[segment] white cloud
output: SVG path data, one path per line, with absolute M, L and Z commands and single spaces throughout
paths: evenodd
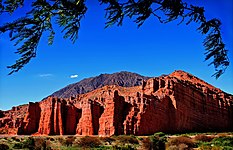
M 70 78 L 77 78 L 78 76 L 76 73 L 75 75 L 71 75 Z
M 48 74 L 50 73 L 46 74 L 39 74 L 39 77 L 50 77 L 54 75 L 52 74 Z

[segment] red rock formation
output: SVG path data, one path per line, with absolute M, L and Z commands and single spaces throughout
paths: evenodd
M 54 135 L 74 134 L 75 134 L 75 130 L 78 122 L 81 115 L 81 111 L 77 108 L 73 106 L 67 105 L 67 101 L 63 100 L 57 98 L 49 97 L 49 98 L 40 102 L 41 112 L 41 116 L 39 125 L 38 132 L 37 134 Z
M 36 103 L 29 102 L 28 109 L 28 111 L 25 117 L 23 123 L 24 121 L 24 128 L 22 133 L 17 133 L 20 134 L 32 134 L 36 132 L 37 132 L 39 126 L 40 116 L 41 109 L 39 105 L 40 104 L 36 102 Z
M 72 105 L 67 105 L 66 107 L 66 111 L 64 112 L 65 114 L 63 118 L 65 120 L 65 124 L 64 128 L 65 130 L 65 134 L 69 135 L 73 135 L 77 133 L 76 132 L 77 124 L 78 124 L 81 117 L 82 111 L 83 110 L 79 109 Z
M 108 86 L 83 94 L 78 95 L 69 99 L 62 99 L 50 97 L 38 103 L 31 103 L 27 106 L 19 107 L 14 107 L 11 111 L 0 112 L 0 129 L 7 129 L 8 133 L 17 134 L 62 135 L 66 134 L 89 135 L 97 135 L 104 136 L 124 134 L 145 135 L 160 131 L 165 132 L 172 132 L 227 131 L 233 131 L 233 96 L 222 91 L 188 73 L 181 71 L 177 71 L 168 76 L 162 76 L 157 78 L 153 78 L 143 82 L 142 86 L 128 87 Z
M 118 95 L 118 91 L 115 90 L 114 92 L 110 91 L 108 91 L 109 93 L 105 100 L 105 104 L 106 106 L 103 113 L 100 118 L 99 120 L 100 126 L 99 131 L 99 135 L 105 135 L 103 136 L 110 135 L 116 135 L 123 134 L 123 123 L 125 114 L 124 113 L 128 108 L 124 110 L 125 103 L 124 99 L 125 98 Z

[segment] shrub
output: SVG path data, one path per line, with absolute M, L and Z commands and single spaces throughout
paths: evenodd
M 217 137 L 219 138 L 215 138 L 210 142 L 217 146 L 232 147 L 233 147 L 233 137 Z
M 199 134 L 195 136 L 195 140 L 198 141 L 206 142 L 210 142 L 213 138 L 212 136 L 208 136 L 203 134 Z
M 150 136 L 151 145 L 151 149 L 158 150 L 164 150 L 165 148 L 165 144 L 167 141 L 167 137 L 165 136 L 160 137 L 160 135 L 152 135 L 154 136 Z
M 16 140 L 18 138 L 14 137 L 11 137 L 12 140 Z
M 1 143 L 0 146 L 0 150 L 5 150 L 9 149 L 9 146 L 5 144 Z
M 111 148 L 113 148 L 113 150 L 135 150 L 135 148 L 134 148 L 130 145 L 119 146 L 115 145 Z
M 199 150 L 223 150 L 223 149 L 222 147 L 217 146 L 213 146 L 201 145 L 203 146 L 199 147 Z M 226 150 L 228 149 L 224 149 L 225 150 Z M 230 149 L 229 148 L 229 150 L 230 150 Z
M 42 150 L 40 149 L 45 150 L 47 149 L 47 143 L 45 139 L 40 137 L 34 139 L 35 144 L 34 149 L 37 150 Z
M 158 132 L 153 134 L 155 135 L 153 136 L 164 137 L 166 134 L 162 132 Z
M 99 147 L 101 144 L 100 140 L 98 139 L 99 138 L 86 136 L 84 137 L 78 140 L 80 141 L 77 142 L 77 146 L 84 148 L 92 148 Z
M 184 136 L 179 136 L 181 137 L 177 137 L 172 139 L 168 142 L 168 146 L 174 145 L 179 146 L 180 144 L 184 144 L 188 146 L 190 148 L 196 147 L 195 146 L 195 144 L 190 137 Z
M 117 141 L 118 139 L 120 143 L 125 144 L 139 144 L 139 143 L 136 137 L 134 136 L 125 135 L 121 135 L 117 137 Z
M 74 136 L 68 136 L 65 140 L 65 144 L 68 148 L 68 146 L 72 146 L 74 141 L 75 141 L 76 137 Z
M 13 147 L 15 149 L 22 149 L 23 147 L 23 143 L 15 143 Z
M 148 138 L 143 138 L 142 141 L 142 145 L 143 149 L 148 150 L 152 149 L 151 148 L 152 143 L 150 139 Z
M 110 137 L 100 137 L 100 140 L 104 142 L 109 144 L 110 146 L 112 143 L 112 142 L 116 141 L 114 138 Z
M 30 150 L 34 150 L 35 142 L 34 138 L 30 137 L 27 139 L 25 139 L 27 140 L 23 142 L 23 148 L 28 148 Z

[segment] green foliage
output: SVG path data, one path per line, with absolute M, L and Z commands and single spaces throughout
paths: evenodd
M 115 145 L 111 148 L 114 150 L 135 150 L 135 148 L 134 148 L 130 145 L 122 145 L 124 146 L 120 145 L 122 146 L 116 145 Z
M 52 1 L 54 0 L 46 1 L 37 0 L 31 3 L 32 9 L 24 16 L 10 23 L 7 23 L 0 27 L 0 33 L 3 33 L 9 31 L 10 40 L 15 42 L 15 47 L 21 43 L 16 53 L 21 55 L 20 59 L 18 59 L 14 65 L 7 67 L 13 70 L 9 74 L 17 72 L 24 67 L 24 65 L 28 63 L 32 58 L 36 56 L 37 47 L 43 33 L 49 32 L 48 43 L 50 46 L 53 42 L 55 31 L 53 30 L 52 19 L 55 18 L 56 22 L 59 26 L 63 28 L 62 32 L 65 32 L 64 38 L 70 38 L 73 42 L 77 39 L 78 35 L 78 31 L 80 27 L 80 22 L 86 12 L 87 8 L 82 0 L 72 1 Z M 4 2 L 0 1 L 0 8 L 2 8 L 0 14 L 5 12 L 12 13 L 20 6 L 25 2 L 22 0 L 5 0 Z
M 17 142 L 20 142 L 20 139 L 16 137 L 11 137 L 11 139 Z
M 0 150 L 5 150 L 9 149 L 9 146 L 5 144 L 1 143 L 0 144 Z
M 229 65 L 229 60 L 227 55 L 227 51 L 223 42 L 220 28 L 221 24 L 220 20 L 215 18 L 207 20 L 204 13 L 205 11 L 203 7 L 189 5 L 181 0 L 127 0 L 123 1 L 113 0 L 98 0 L 102 4 L 107 5 L 106 10 L 106 28 L 115 24 L 121 26 L 125 17 L 132 18 L 139 28 L 151 16 L 157 18 L 160 23 L 167 23 L 179 19 L 179 24 L 185 22 L 188 26 L 192 21 L 200 25 L 197 30 L 206 36 L 203 43 L 206 50 L 205 54 L 206 56 L 205 60 L 211 60 L 209 65 L 213 65 L 217 71 L 212 75 L 217 78 L 223 74 Z M 87 10 L 85 0 L 50 0 L 46 1 L 42 0 L 36 0 L 31 3 L 31 10 L 25 15 L 10 23 L 0 26 L 0 34 L 9 31 L 9 34 L 11 41 L 15 41 L 15 46 L 18 45 L 17 52 L 21 56 L 14 65 L 8 66 L 12 71 L 9 74 L 16 72 L 23 68 L 30 60 L 36 56 L 37 48 L 39 41 L 44 33 L 49 33 L 48 40 L 48 44 L 52 45 L 55 34 L 53 28 L 53 24 L 56 23 L 62 28 L 62 32 L 65 32 L 63 37 L 69 39 L 74 42 L 78 37 L 78 32 L 80 28 L 80 23 Z M 0 15 L 4 13 L 8 13 L 12 14 L 17 9 L 25 4 L 24 0 L 0 0 Z
M 23 143 L 15 143 L 13 146 L 14 149 L 22 149 L 23 147 Z
M 77 143 L 78 148 L 79 147 L 86 148 L 95 148 L 100 146 L 101 144 L 100 140 L 98 139 L 100 138 L 86 136 L 80 139 L 79 140 Z
M 162 132 L 157 132 L 153 134 L 155 135 L 154 136 L 162 137 L 166 136 L 166 134 Z
M 156 133 L 153 135 L 149 137 L 150 141 L 150 147 L 149 145 L 148 140 L 143 142 L 147 143 L 146 142 L 148 143 L 143 146 L 147 147 L 145 146 L 149 147 L 151 148 L 149 149 L 160 150 L 166 149 L 165 148 L 165 143 L 167 142 L 167 138 L 164 133 L 160 132 Z
M 204 141 L 206 142 L 199 141 L 198 144 L 199 149 L 204 150 L 233 150 L 233 137 L 229 136 L 225 136 L 223 137 L 217 137 L 213 139 L 210 141 Z
M 14 149 L 19 149 L 26 148 L 30 150 L 36 149 L 35 148 L 35 142 L 34 138 L 30 137 L 28 138 L 24 141 L 19 143 L 15 143 L 13 146 Z
M 30 137 L 26 139 L 23 143 L 23 148 L 28 148 L 30 150 L 34 150 L 35 145 L 35 141 L 33 137 Z
M 223 137 L 215 138 L 210 142 L 213 144 L 217 146 L 229 147 L 233 147 L 233 137 L 228 137 L 230 136 L 226 137 Z

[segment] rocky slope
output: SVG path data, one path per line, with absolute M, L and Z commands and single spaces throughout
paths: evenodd
M 105 86 L 84 94 L 79 94 L 74 97 L 66 98 L 49 97 L 40 102 L 18 107 L 6 112 L 0 112 L 1 116 L 0 121 L 0 131 L 4 131 L 9 134 L 26 134 L 49 135 L 95 135 L 106 136 L 124 134 L 145 135 L 160 131 L 172 133 L 183 132 L 233 131 L 233 95 L 228 94 L 196 77 L 188 73 L 181 71 L 176 71 L 169 75 L 153 78 L 142 82 L 142 86 L 124 87 L 116 85 L 111 85 Z
M 112 74 L 102 74 L 98 76 L 85 79 L 84 79 L 79 82 L 72 84 L 69 85 L 53 93 L 51 96 L 62 98 L 68 98 L 74 96 L 78 95 L 76 94 L 81 94 L 89 92 L 107 85 L 116 85 L 124 87 L 127 87 L 138 86 L 142 84 L 142 80 L 146 80 L 150 78 L 148 77 L 142 76 L 138 74 L 124 71 L 120 72 Z

